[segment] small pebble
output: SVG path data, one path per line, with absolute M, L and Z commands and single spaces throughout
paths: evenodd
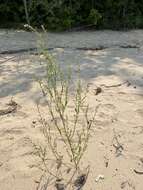
M 99 174 L 95 180 L 97 183 L 99 180 L 103 180 L 104 179 L 104 175 L 100 174 L 100 176 Z

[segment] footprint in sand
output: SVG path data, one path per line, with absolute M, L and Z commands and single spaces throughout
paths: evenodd
M 138 109 L 137 108 L 136 113 L 143 118 L 143 109 Z
M 8 130 L 4 130 L 0 132 L 0 137 L 10 134 L 14 134 L 15 135 L 19 134 L 23 134 L 23 131 L 19 129 L 6 129 Z
M 114 118 L 117 112 L 116 111 L 116 107 L 112 104 L 105 104 L 101 105 L 101 107 L 99 108 L 99 112 L 101 116 L 101 117 Z
M 113 104 L 105 104 L 101 105 L 101 106 L 98 111 L 96 119 L 96 124 L 100 126 L 104 126 L 110 124 L 114 121 L 116 120 L 117 116 L 116 117 L 117 113 L 116 108 Z

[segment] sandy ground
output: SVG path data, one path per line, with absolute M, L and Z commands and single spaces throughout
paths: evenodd
M 142 190 L 143 184 L 143 83 L 143 53 L 142 49 L 143 41 L 143 30 L 134 30 L 136 31 L 122 32 L 102 31 L 53 34 L 49 33 L 48 43 L 50 48 L 54 48 L 50 52 L 54 54 L 64 69 L 67 65 L 72 67 L 76 76 L 78 65 L 80 65 L 81 71 L 81 79 L 89 85 L 89 101 L 93 108 L 100 104 L 96 121 L 94 125 L 94 132 L 84 159 L 84 165 L 90 164 L 91 168 L 87 183 L 84 188 L 86 190 L 118 190 L 122 189 L 129 190 Z M 42 96 L 38 85 L 35 81 L 35 76 L 42 76 L 44 73 L 44 65 L 42 65 L 36 60 L 34 55 L 29 55 L 29 53 L 21 54 L 0 54 L 0 110 L 5 110 L 9 106 L 5 105 L 12 99 L 19 104 L 16 113 L 5 114 L 0 116 L 0 190 L 35 190 L 42 172 L 33 166 L 37 163 L 37 157 L 33 155 L 32 142 L 37 143 L 41 141 L 43 137 L 40 131 L 39 118 L 37 110 L 36 103 L 40 101 L 40 106 L 45 109 L 45 105 L 41 100 Z M 26 49 L 35 47 L 35 37 L 31 33 L 0 30 L 0 49 L 1 53 L 8 50 L 9 52 L 13 50 Z M 102 92 L 97 95 L 95 93 L 97 86 L 102 88 Z M 92 48 L 103 46 L 108 48 L 101 50 L 95 50 Z M 99 175 L 103 175 L 104 179 L 97 181 L 96 180 Z M 84 50 L 79 48 L 90 48 Z M 118 145 L 122 146 L 117 150 Z

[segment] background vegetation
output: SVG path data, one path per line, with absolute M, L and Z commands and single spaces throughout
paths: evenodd
M 21 26 L 27 22 L 26 18 L 24 2 L 25 1 L 27 5 L 28 18 L 31 25 L 36 26 L 43 24 L 45 25 L 45 27 L 51 30 L 62 30 L 69 29 L 74 27 L 89 26 L 95 27 L 97 29 L 105 28 L 112 29 L 122 29 L 139 28 L 143 28 L 143 0 L 138 1 L 134 0 L 74 0 L 13 0 L 15 1 L 9 0 L 0 0 L 0 17 L 1 21 L 0 23 L 0 27 L 17 27 Z

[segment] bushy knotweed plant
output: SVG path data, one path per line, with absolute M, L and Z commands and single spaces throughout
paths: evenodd
M 46 100 L 47 110 L 47 118 L 44 117 L 39 105 L 37 105 L 40 118 L 40 122 L 42 125 L 42 130 L 46 142 L 46 146 L 39 146 L 35 145 L 36 152 L 41 159 L 43 165 L 44 171 L 44 175 L 38 187 L 38 190 L 48 189 L 49 184 L 54 183 L 55 189 L 81 189 L 85 183 L 88 175 L 89 169 L 88 165 L 86 168 L 81 165 L 81 161 L 87 149 L 89 140 L 91 136 L 92 127 L 95 119 L 96 111 L 92 114 L 87 101 L 87 91 L 85 87 L 84 89 L 81 82 L 79 78 L 73 85 L 72 82 L 72 76 L 71 71 L 63 72 L 62 68 L 57 63 L 53 57 L 44 47 L 42 42 L 39 43 L 40 47 L 40 54 L 42 54 L 42 60 L 46 65 L 46 75 L 43 80 L 39 80 L 40 87 L 43 94 L 43 96 Z M 50 167 L 50 163 L 52 163 L 52 167 Z

